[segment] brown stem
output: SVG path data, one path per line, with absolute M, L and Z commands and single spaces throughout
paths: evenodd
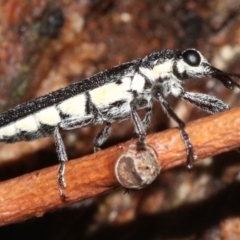
M 68 198 L 64 203 L 60 198 L 58 190 L 57 172 L 58 166 L 54 166 L 24 175 L 23 176 L 0 183 L 0 225 L 3 225 L 24 220 L 34 216 L 42 216 L 45 212 L 56 209 L 65 205 L 91 197 L 112 190 L 119 185 L 114 175 L 114 166 L 117 159 L 134 141 L 127 142 L 69 162 L 66 165 L 65 178 L 68 186 L 64 189 L 65 193 Z M 232 110 L 195 121 L 187 125 L 186 129 L 189 135 L 199 160 L 223 152 L 236 148 L 240 146 L 240 107 Z M 163 170 L 171 168 L 185 163 L 186 159 L 186 151 L 180 135 L 179 129 L 175 128 L 159 133 L 152 134 L 147 136 L 147 143 L 155 149 L 158 155 L 158 158 Z

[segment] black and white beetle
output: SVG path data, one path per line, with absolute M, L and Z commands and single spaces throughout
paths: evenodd
M 182 88 L 182 81 L 189 78 L 213 77 L 221 81 L 227 88 L 232 89 L 235 85 L 240 89 L 240 85 L 233 81 L 230 77 L 236 77 L 240 78 L 240 74 L 226 73 L 212 67 L 199 51 L 192 49 L 188 49 L 184 51 L 176 50 L 162 50 L 151 54 L 143 58 L 140 58 L 127 63 L 121 64 L 111 69 L 98 73 L 93 76 L 80 81 L 36 99 L 31 100 L 1 114 L 0 117 L 0 141 L 11 143 L 18 141 L 30 141 L 36 139 L 53 135 L 55 140 L 56 149 L 60 163 L 58 173 L 59 189 L 61 197 L 64 197 L 63 189 L 66 185 L 64 178 L 64 170 L 67 159 L 67 155 L 65 149 L 59 130 L 68 130 L 83 127 L 90 124 L 105 124 L 104 128 L 97 136 L 94 141 L 94 149 L 96 152 L 109 136 L 112 122 L 132 118 L 134 126 L 139 139 L 139 146 L 145 146 L 145 137 L 147 128 L 151 119 L 153 101 L 159 101 L 167 115 L 171 118 L 178 124 L 187 152 L 187 168 L 191 170 L 193 161 L 195 157 L 193 147 L 185 130 L 185 124 L 178 117 L 165 99 L 166 96 L 171 95 L 182 98 L 199 108 L 210 113 L 216 113 L 230 108 L 218 98 L 204 94 L 187 92 Z M 143 120 L 140 119 L 137 112 L 140 109 L 148 109 Z

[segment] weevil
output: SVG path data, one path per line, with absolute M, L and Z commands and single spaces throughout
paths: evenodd
M 0 115 L 0 141 L 11 143 L 19 141 L 31 141 L 40 138 L 50 136 L 54 137 L 58 158 L 60 163 L 58 173 L 59 189 L 61 198 L 65 197 L 63 189 L 66 185 L 64 178 L 65 163 L 67 160 L 67 156 L 63 141 L 59 130 L 67 130 L 81 128 L 90 124 L 104 124 L 104 128 L 96 137 L 94 141 L 94 150 L 97 151 L 110 135 L 111 127 L 111 122 L 120 121 L 131 118 L 133 122 L 138 139 L 138 144 L 139 148 L 145 146 L 145 141 L 146 131 L 151 119 L 153 101 L 159 101 L 165 113 L 177 123 L 187 152 L 187 168 L 191 170 L 193 161 L 196 156 L 188 135 L 185 129 L 185 124 L 175 113 L 165 98 L 169 95 L 185 100 L 197 107 L 212 114 L 229 109 L 229 106 L 215 97 L 206 94 L 189 92 L 185 91 L 182 85 L 186 79 L 193 78 L 213 77 L 222 82 L 226 88 L 231 89 L 236 86 L 240 88 L 239 84 L 233 81 L 231 77 L 235 77 L 240 78 L 240 74 L 228 73 L 222 71 L 212 66 L 200 52 L 194 49 L 187 49 L 183 51 L 165 49 L 150 54 L 144 57 L 114 67 L 108 70 L 104 71 L 38 98 L 29 101 L 19 105 L 5 112 Z M 146 109 L 146 113 L 144 118 L 140 119 L 137 110 Z

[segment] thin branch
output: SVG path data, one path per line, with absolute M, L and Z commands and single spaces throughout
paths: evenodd
M 112 190 L 119 185 L 114 175 L 114 166 L 117 159 L 134 141 L 127 142 L 69 162 L 66 165 L 65 178 L 68 186 L 64 189 L 68 199 L 64 202 L 60 199 L 58 189 L 57 172 L 58 166 L 51 167 L 0 183 L 0 225 L 22 221 L 34 216 L 38 217 L 51 210 L 106 192 Z M 222 152 L 225 152 L 240 146 L 240 107 L 232 110 L 195 121 L 187 125 L 186 129 L 189 134 L 196 153 L 200 159 L 215 155 Z M 159 133 L 152 134 L 147 137 L 147 143 L 155 149 L 158 155 L 158 159 L 161 165 L 163 171 L 185 163 L 186 157 L 186 153 L 184 145 L 181 139 L 179 130 L 176 128 Z

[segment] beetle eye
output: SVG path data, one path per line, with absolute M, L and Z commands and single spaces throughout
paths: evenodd
M 187 50 L 183 52 L 183 60 L 189 65 L 194 67 L 199 66 L 200 62 L 201 62 L 201 58 L 198 52 L 192 49 L 188 50 Z

